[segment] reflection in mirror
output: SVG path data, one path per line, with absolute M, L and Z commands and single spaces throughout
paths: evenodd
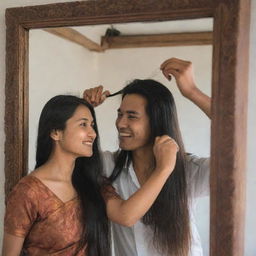
M 29 170 L 33 170 L 35 163 L 35 142 L 37 131 L 37 125 L 42 106 L 53 96 L 59 94 L 71 94 L 81 96 L 84 89 L 96 86 L 102 85 L 111 92 L 115 92 L 119 90 L 130 81 L 136 78 L 145 79 L 156 79 L 168 87 L 174 95 L 177 107 L 180 125 L 186 150 L 197 155 L 207 157 L 210 153 L 210 121 L 195 105 L 181 95 L 176 86 L 174 79 L 170 82 L 165 79 L 159 69 L 161 63 L 168 58 L 173 57 L 191 61 L 193 65 L 197 86 L 208 95 L 211 95 L 212 45 L 208 42 L 198 41 L 193 43 L 192 36 L 187 33 L 212 31 L 213 20 L 211 18 L 194 20 L 171 21 L 148 23 L 132 23 L 108 25 L 98 25 L 79 27 L 74 27 L 70 30 L 64 30 L 64 37 L 68 37 L 68 33 L 78 32 L 72 38 L 76 43 L 52 34 L 61 33 L 60 31 L 48 31 L 41 29 L 29 31 L 29 41 Z M 104 104 L 96 108 L 101 141 L 101 146 L 103 150 L 115 151 L 118 147 L 117 133 L 115 127 L 116 111 L 120 103 L 120 95 L 106 100 Z M 131 45 L 119 46 L 120 48 L 111 47 L 110 42 L 104 44 L 104 48 L 102 52 L 101 37 L 105 35 L 107 30 L 113 28 L 120 32 L 120 36 L 128 36 L 135 35 L 145 37 L 149 35 L 172 35 L 176 33 L 184 33 L 188 35 L 176 44 L 169 42 L 159 47 L 159 42 L 154 45 L 145 45 L 149 38 L 144 39 L 144 43 L 137 41 Z M 205 197 L 199 200 L 195 215 L 201 237 L 204 255 L 208 255 L 209 237 L 209 198 Z M 88 44 L 81 43 L 80 35 L 84 36 L 83 41 L 92 42 L 94 50 L 88 49 Z M 190 38 L 190 44 L 186 39 Z

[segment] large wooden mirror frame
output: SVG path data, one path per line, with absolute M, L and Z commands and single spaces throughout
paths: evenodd
M 213 66 L 212 75 L 212 109 L 211 150 L 211 186 L 210 209 L 211 213 L 210 222 L 210 256 L 243 256 L 244 230 L 246 140 L 248 60 L 250 1 L 246 0 L 121 0 L 97 0 L 91 1 L 75 2 L 7 9 L 6 14 L 7 35 L 6 42 L 6 97 L 5 130 L 6 135 L 5 150 L 5 190 L 6 196 L 14 184 L 27 173 L 28 147 L 28 109 L 29 105 L 28 90 L 28 49 L 29 29 L 46 27 L 112 23 L 123 22 L 172 20 L 210 17 L 214 18 Z

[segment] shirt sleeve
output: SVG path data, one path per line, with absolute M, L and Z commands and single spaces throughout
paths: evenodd
M 200 158 L 194 155 L 187 155 L 186 158 L 186 176 L 187 180 L 188 196 L 191 198 L 195 198 L 209 195 L 209 191 L 210 167 L 210 158 Z
M 26 237 L 30 229 L 35 221 L 37 217 L 37 202 L 36 195 L 32 188 L 28 185 L 26 183 L 20 182 L 14 188 L 9 195 L 7 201 L 5 216 L 4 223 L 4 229 L 6 233 L 20 237 Z
M 114 163 L 114 153 L 113 153 L 109 151 L 103 151 L 105 152 L 101 152 L 102 159 L 103 163 L 103 175 L 106 175 L 104 176 L 109 177 L 112 173 L 114 169 L 115 164 Z

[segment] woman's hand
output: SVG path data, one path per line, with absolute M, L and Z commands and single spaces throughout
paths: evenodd
M 103 86 L 99 85 L 101 86 L 93 87 L 95 88 L 86 89 L 83 94 L 83 98 L 93 106 L 95 107 L 103 103 L 104 102 L 106 98 L 110 93 L 108 90 L 105 90 L 103 93 Z

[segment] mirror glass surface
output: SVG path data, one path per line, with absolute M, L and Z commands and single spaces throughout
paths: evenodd
M 70 94 L 78 96 L 82 96 L 84 89 L 100 85 L 112 92 L 118 91 L 130 81 L 137 78 L 142 79 L 155 79 L 167 86 L 173 94 L 176 102 L 179 120 L 186 151 L 206 158 L 210 153 L 210 121 L 201 110 L 188 100 L 182 96 L 176 86 L 174 79 L 170 82 L 165 79 L 159 68 L 162 62 L 169 58 L 174 57 L 190 61 L 193 63 L 195 78 L 198 87 L 207 95 L 211 95 L 212 49 L 211 43 L 206 45 L 149 47 L 140 47 L 113 49 L 108 49 L 102 52 L 91 51 L 78 44 L 59 37 L 42 29 L 34 29 L 29 31 L 29 148 L 28 165 L 30 171 L 34 169 L 35 161 L 35 146 L 39 116 L 43 106 L 53 96 L 60 94 Z M 107 29 L 112 27 L 120 31 L 121 35 L 144 35 L 212 31 L 213 27 L 213 18 L 191 20 L 114 24 L 94 25 L 78 27 L 72 27 L 91 40 L 99 44 Z M 119 95 L 107 99 L 104 104 L 96 108 L 96 112 L 102 150 L 115 151 L 118 147 L 117 133 L 115 127 L 117 112 L 121 99 Z M 204 255 L 208 255 L 209 239 L 209 197 L 199 199 L 195 216 L 202 242 Z

